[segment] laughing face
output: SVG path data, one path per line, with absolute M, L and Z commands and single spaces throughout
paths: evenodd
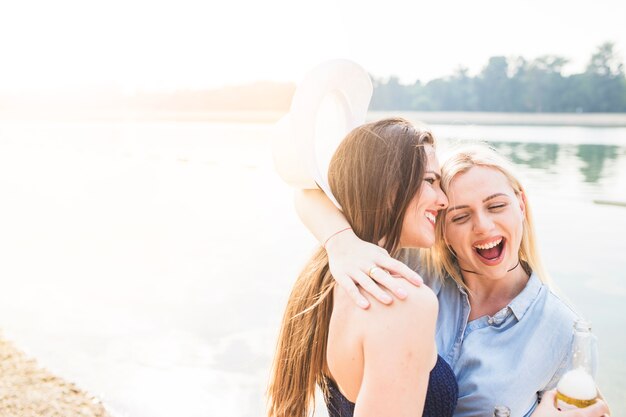
M 479 276 L 494 279 L 503 278 L 511 268 L 515 267 L 518 261 L 519 251 L 523 233 L 524 205 L 523 201 L 514 191 L 505 175 L 497 169 L 481 166 L 475 166 L 453 178 L 448 189 L 449 207 L 445 219 L 444 237 L 447 245 L 453 249 L 462 270 L 473 272 Z
M 407 208 L 404 218 L 400 240 L 400 247 L 414 247 L 427 248 L 432 246 L 435 241 L 435 228 L 436 218 L 440 210 L 446 208 L 448 203 L 447 199 L 440 186 L 440 168 L 433 146 L 426 146 L 426 152 L 428 160 L 428 165 L 424 175 L 424 181 L 418 193 L 415 195 Z

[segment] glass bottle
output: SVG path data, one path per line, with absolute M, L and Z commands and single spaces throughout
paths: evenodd
M 497 406 L 494 408 L 494 412 L 493 416 L 496 417 L 509 417 L 511 416 L 511 412 L 509 408 L 505 406 Z
M 582 320 L 577 320 L 574 325 L 574 336 L 571 369 L 562 376 L 557 386 L 557 392 L 555 402 L 555 406 L 562 411 L 590 406 L 596 402 L 598 393 L 595 382 L 592 375 L 593 371 L 592 363 L 593 357 L 592 353 L 594 337 L 591 331 L 591 326 L 589 322 Z

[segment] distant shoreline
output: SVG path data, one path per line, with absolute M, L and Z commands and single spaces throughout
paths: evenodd
M 542 126 L 568 126 L 591 127 L 626 127 L 626 113 L 504 113 L 482 112 L 413 112 L 375 111 L 368 113 L 368 120 L 378 119 L 393 116 L 403 117 L 413 121 L 418 120 L 428 124 L 465 125 Z
M 38 111 L 28 114 L 21 112 L 0 111 L 0 121 L 16 121 L 107 122 L 145 122 L 149 121 L 243 123 L 271 124 L 279 120 L 287 112 L 283 111 L 237 111 L 215 112 L 190 111 L 186 112 L 134 110 L 89 110 Z M 626 127 L 626 113 L 504 113 L 482 112 L 425 112 L 403 111 L 369 111 L 366 120 L 372 120 L 394 116 L 403 117 L 413 121 L 421 121 L 428 124 L 463 125 L 531 126 L 568 126 L 591 127 Z

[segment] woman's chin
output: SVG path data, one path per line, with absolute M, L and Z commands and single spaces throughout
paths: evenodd
M 435 243 L 435 236 L 434 231 L 426 230 L 421 232 L 419 236 L 413 238 L 403 242 L 402 238 L 400 242 L 400 247 L 405 248 L 431 248 Z

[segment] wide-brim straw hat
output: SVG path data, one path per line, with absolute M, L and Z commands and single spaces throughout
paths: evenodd
M 298 86 L 293 97 L 289 112 L 277 123 L 273 140 L 273 153 L 276 170 L 284 181 L 294 187 L 304 189 L 321 188 L 336 206 L 340 207 L 329 188 L 327 174 L 329 162 L 337 147 L 348 132 L 365 122 L 366 115 L 373 89 L 371 80 L 367 72 L 357 64 L 351 61 L 342 59 L 323 62 L 309 72 Z

